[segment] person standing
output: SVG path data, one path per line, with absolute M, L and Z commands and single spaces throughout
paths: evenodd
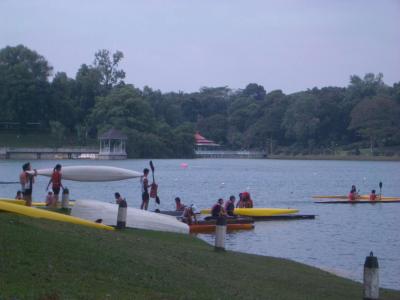
M 149 184 L 148 179 L 149 169 L 147 168 L 146 167 L 143 171 L 143 175 L 140 180 L 141 184 L 142 202 L 141 207 L 142 211 L 143 209 L 146 210 L 148 209 L 149 199 L 149 191 L 148 193 L 149 188 Z
M 34 176 L 38 175 L 37 174 L 35 169 L 33 173 L 32 174 L 32 169 L 30 164 L 31 163 L 27 162 L 22 167 L 23 170 L 19 177 L 22 191 L 26 206 L 32 206 L 32 196 L 34 180 Z
M 62 167 L 60 164 L 58 164 L 54 167 L 52 175 L 47 186 L 46 191 L 47 191 L 51 183 L 52 185 L 52 189 L 54 196 L 54 201 L 56 205 L 57 205 L 59 198 L 60 188 L 64 189 L 64 188 L 61 181 L 62 177 L 61 171 Z

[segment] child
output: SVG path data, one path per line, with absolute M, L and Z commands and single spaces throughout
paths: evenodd
M 56 200 L 53 194 L 53 192 L 49 191 L 47 196 L 46 199 L 46 206 L 53 207 L 57 206 L 56 205 Z
M 17 200 L 22 200 L 23 198 L 22 192 L 21 191 L 17 191 L 15 198 Z

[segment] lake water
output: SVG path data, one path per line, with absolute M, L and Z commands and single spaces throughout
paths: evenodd
M 400 290 L 400 203 L 386 204 L 338 205 L 314 204 L 310 196 L 319 194 L 332 195 L 348 193 L 351 185 L 355 184 L 362 194 L 366 194 L 372 189 L 379 191 L 378 183 L 383 181 L 383 195 L 400 196 L 400 162 L 334 161 L 258 160 L 234 159 L 198 159 L 196 160 L 154 160 L 156 180 L 159 184 L 159 190 L 161 201 L 161 209 L 167 210 L 174 209 L 174 197 L 180 196 L 185 204 L 195 203 L 198 208 L 211 207 L 219 197 L 227 198 L 232 194 L 236 195 L 245 190 L 250 192 L 257 207 L 267 207 L 298 208 L 302 214 L 317 214 L 316 220 L 257 222 L 253 231 L 239 232 L 227 234 L 226 249 L 250 253 L 287 258 L 321 268 L 361 282 L 365 258 L 372 250 L 379 260 L 381 286 Z M 118 191 L 127 199 L 129 205 L 139 207 L 141 201 L 139 180 L 133 179 L 119 182 L 95 183 L 88 183 L 64 181 L 64 185 L 70 188 L 72 199 L 96 199 L 106 201 L 113 201 L 113 192 Z M 140 171 L 149 164 L 147 160 L 128 160 L 124 161 L 60 161 L 65 165 L 92 164 L 111 165 Z M 18 175 L 21 169 L 22 161 L 0 161 L 0 181 L 18 181 Z M 44 201 L 47 178 L 38 177 L 34 190 L 34 200 Z M 13 197 L 19 185 L 0 185 L 0 195 L 4 197 Z M 54 167 L 56 161 L 32 161 L 33 168 Z M 203 235 L 198 236 L 211 244 L 215 241 L 213 235 Z M 181 163 L 187 163 L 188 168 L 182 168 Z

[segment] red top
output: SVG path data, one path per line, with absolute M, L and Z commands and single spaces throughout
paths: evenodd
M 52 174 L 51 178 L 52 182 L 52 187 L 55 188 L 60 188 L 61 186 L 61 173 L 57 171 L 54 171 Z
M 348 196 L 348 199 L 352 201 L 356 200 L 356 195 L 357 194 L 353 193 L 350 192 Z
M 377 197 L 376 194 L 370 194 L 370 198 L 369 196 L 370 201 L 375 201 Z

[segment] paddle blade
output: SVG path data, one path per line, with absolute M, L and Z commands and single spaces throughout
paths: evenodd
M 152 161 L 150 161 L 150 167 L 152 171 L 153 173 L 154 171 L 154 166 Z
M 160 202 L 160 199 L 157 195 L 155 201 L 159 206 Z

